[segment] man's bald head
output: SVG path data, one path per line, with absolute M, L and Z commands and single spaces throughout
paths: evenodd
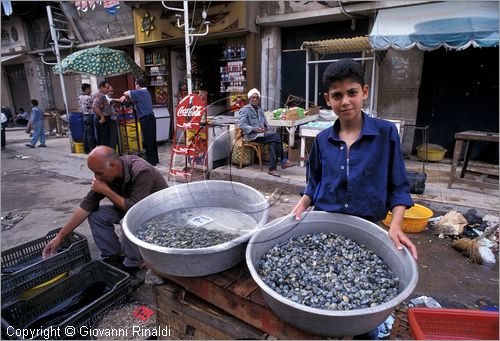
M 97 178 L 104 181 L 111 181 L 118 177 L 122 176 L 123 169 L 120 157 L 116 154 L 114 150 L 110 147 L 101 145 L 96 147 L 92 151 L 89 155 L 87 160 L 87 164 L 88 168 L 94 172 L 96 177 Z

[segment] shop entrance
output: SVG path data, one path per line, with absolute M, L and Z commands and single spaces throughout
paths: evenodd
M 208 108 L 208 116 L 227 115 L 233 115 L 235 97 L 244 98 L 248 90 L 246 84 L 246 54 L 242 39 L 230 39 L 222 41 L 196 44 L 191 55 L 192 78 L 192 91 L 203 98 Z M 174 109 L 187 92 L 186 70 L 184 48 L 171 49 L 171 67 L 174 101 Z
M 421 84 L 419 92 L 419 99 L 417 117 L 417 125 L 429 125 L 429 142 L 438 144 L 447 149 L 447 157 L 452 157 L 455 142 L 454 133 L 470 130 L 497 132 L 499 128 L 498 111 L 499 92 L 498 94 L 499 51 L 498 47 L 490 48 L 474 48 L 470 47 L 461 51 L 451 51 L 443 48 L 425 53 Z M 498 145 L 479 141 L 472 151 L 471 159 L 494 163 L 498 163 Z M 416 135 L 414 148 L 423 142 Z
M 15 65 L 9 65 L 5 66 L 6 75 L 9 77 L 9 81 L 10 91 L 12 95 L 13 107 L 11 110 L 13 115 L 18 112 L 19 108 L 23 107 L 22 108 L 30 113 L 31 107 L 31 102 L 29 90 L 25 70 L 24 64 L 17 64 Z M 38 99 L 40 103 L 42 103 L 41 99 Z

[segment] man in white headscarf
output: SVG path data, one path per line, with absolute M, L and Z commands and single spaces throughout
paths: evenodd
M 274 132 L 269 132 L 269 127 L 263 111 L 259 106 L 260 100 L 260 93 L 255 87 L 248 92 L 247 96 L 249 103 L 240 109 L 238 124 L 243 133 L 243 139 L 246 141 L 252 141 L 265 143 L 269 143 L 270 147 L 270 157 L 268 174 L 270 175 L 279 177 L 280 173 L 276 170 L 277 166 L 277 159 L 280 159 L 281 168 L 284 169 L 294 166 L 284 155 L 280 135 Z

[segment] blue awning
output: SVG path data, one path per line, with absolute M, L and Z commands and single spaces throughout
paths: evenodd
M 470 46 L 479 47 L 493 47 L 498 45 L 499 39 L 499 14 L 498 1 L 469 1 L 465 2 L 459 1 L 449 1 L 445 2 L 434 3 L 380 10 L 373 26 L 369 39 L 374 50 L 385 50 L 389 48 L 400 50 L 407 50 L 416 46 L 423 50 L 433 50 L 443 46 L 450 49 L 462 50 Z

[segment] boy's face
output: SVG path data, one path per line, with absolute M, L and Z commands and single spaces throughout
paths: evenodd
M 368 85 L 361 86 L 361 84 L 348 79 L 340 81 L 337 81 L 331 84 L 328 93 L 324 93 L 324 97 L 326 102 L 340 119 L 348 121 L 360 116 L 363 102 L 368 96 Z

